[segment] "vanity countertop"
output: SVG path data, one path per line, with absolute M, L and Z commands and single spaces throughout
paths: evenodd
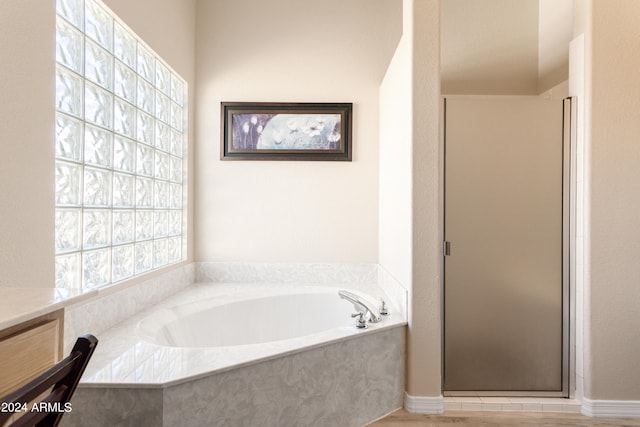
M 52 288 L 22 288 L 0 287 L 0 331 L 45 314 L 49 313 L 92 297 L 96 295 L 97 291 L 88 291 L 83 292 L 66 289 Z

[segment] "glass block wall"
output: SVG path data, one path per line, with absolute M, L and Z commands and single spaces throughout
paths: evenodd
M 96 0 L 57 0 L 56 41 L 55 209 L 56 287 L 82 289 L 100 287 L 184 260 L 183 245 L 186 235 L 183 223 L 183 181 L 186 146 L 186 83 L 102 3 Z

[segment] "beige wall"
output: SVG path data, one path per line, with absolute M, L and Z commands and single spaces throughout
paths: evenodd
M 636 73 L 640 68 L 640 3 L 636 0 L 619 0 L 614 3 L 602 0 L 592 0 L 591 34 L 587 39 L 587 49 L 591 49 L 591 74 L 587 76 L 588 96 L 587 119 L 590 123 L 590 177 L 589 204 L 590 210 L 589 233 L 589 302 L 590 314 L 585 333 L 589 335 L 586 351 L 589 355 L 585 363 L 585 397 L 594 400 L 640 400 L 640 365 L 637 358 L 640 353 L 640 318 L 638 314 L 640 305 L 640 228 L 638 220 L 640 208 L 640 116 L 640 81 Z
M 0 71 L 0 92 L 6 102 L 0 103 L 0 145 L 1 149 L 0 178 L 2 189 L 0 196 L 0 286 L 17 287 L 54 287 L 54 144 L 55 1 L 33 0 L 2 0 L 0 4 L 0 57 L 4 59 Z M 112 0 L 107 3 L 155 50 L 193 86 L 193 35 L 194 9 L 192 0 L 135 1 Z M 153 10 L 153 19 L 149 19 L 149 10 Z
M 442 246 L 442 149 L 440 131 L 441 96 L 440 89 L 440 0 L 414 0 L 413 49 L 414 60 L 412 68 L 414 92 L 413 107 L 414 112 L 413 133 L 413 156 L 412 160 L 413 178 L 412 192 L 413 196 L 412 286 L 410 308 L 412 315 L 408 338 L 408 370 L 407 391 L 412 396 L 441 396 L 441 366 L 442 294 L 441 290 Z
M 197 57 L 196 180 L 196 260 L 211 261 L 317 262 L 377 262 L 378 238 L 378 88 L 400 36 L 401 26 L 400 1 L 376 0 L 327 0 L 310 8 L 308 4 L 294 0 L 276 0 L 265 2 L 250 0 L 197 1 Z M 353 102 L 353 162 L 220 161 L 220 101 L 325 102 Z
M 538 93 L 538 21 L 539 5 L 538 0 L 442 0 L 442 94 L 493 94 L 532 95 Z
M 573 32 L 573 37 L 576 37 L 586 32 L 588 19 L 587 18 L 587 10 L 590 0 L 573 0 L 572 24 Z
M 0 70 L 0 92 L 4 100 L 0 105 L 0 272 L 0 286 L 35 287 L 54 287 L 54 169 L 53 156 L 54 114 L 55 2 L 43 2 L 39 0 L 2 0 L 0 4 L 0 56 L 2 63 Z
M 574 0 L 539 0 L 538 27 L 538 93 L 542 93 L 567 80 L 569 73 L 569 44 L 573 37 L 573 16 Z
M 572 38 L 574 0 L 528 0 L 524 1 L 496 0 L 447 0 L 442 2 L 442 92 L 446 94 L 464 94 L 533 95 L 545 92 L 568 78 L 568 60 L 569 44 Z
M 194 91 L 195 61 L 194 57 L 195 49 L 195 0 L 103 0 L 107 6 L 111 9 L 166 62 L 188 82 L 189 86 L 190 103 L 193 97 Z M 191 114 L 189 125 L 193 126 Z

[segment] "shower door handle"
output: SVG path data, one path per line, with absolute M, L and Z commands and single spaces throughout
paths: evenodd
M 451 242 L 447 241 L 444 241 L 443 244 L 443 250 L 444 256 L 450 256 L 451 254 Z

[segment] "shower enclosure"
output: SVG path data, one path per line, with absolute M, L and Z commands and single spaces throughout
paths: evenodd
M 568 293 L 569 231 L 569 144 L 563 142 L 563 101 L 538 97 L 448 97 L 445 101 L 445 148 L 444 369 L 443 387 L 445 395 L 529 396 L 568 396 L 569 297 Z

